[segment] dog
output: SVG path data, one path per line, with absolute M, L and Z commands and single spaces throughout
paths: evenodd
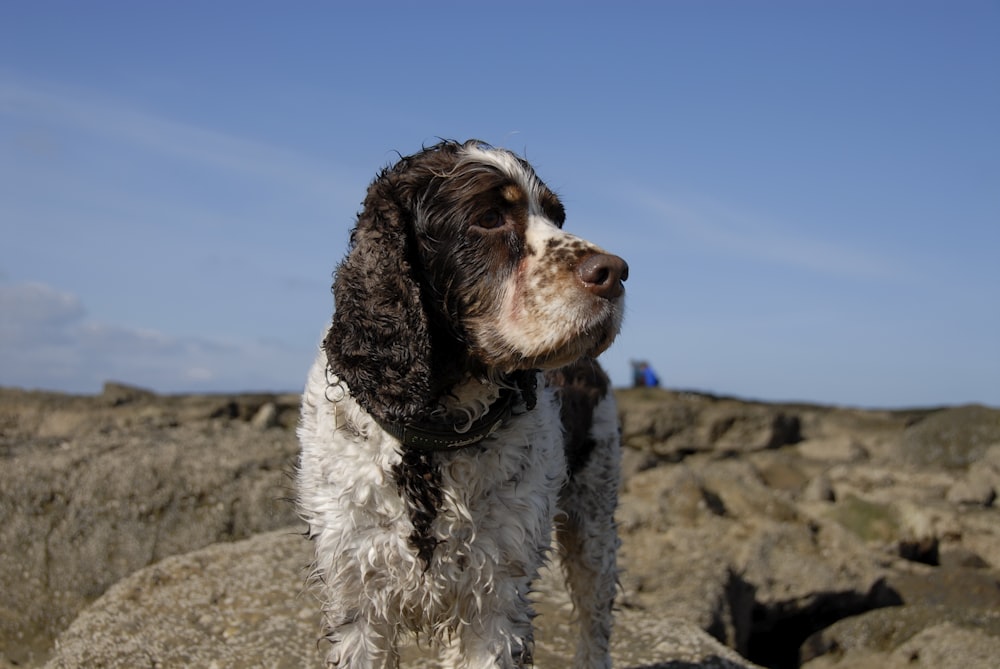
M 299 430 L 301 451 L 296 474 L 298 506 L 316 550 L 312 578 L 322 603 L 328 667 L 397 668 L 400 635 L 413 634 L 438 648 L 445 666 L 464 669 L 511 669 L 532 666 L 533 645 L 531 588 L 555 541 L 576 613 L 578 632 L 573 666 L 582 669 L 610 668 L 609 644 L 617 582 L 615 512 L 620 465 L 618 416 L 608 378 L 594 359 L 614 341 L 623 320 L 626 261 L 564 231 L 565 207 L 525 160 L 511 152 L 474 140 L 439 142 L 382 170 L 371 184 L 333 284 L 335 310 L 303 392 Z

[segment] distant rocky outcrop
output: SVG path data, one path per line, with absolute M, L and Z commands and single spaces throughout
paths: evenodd
M 618 391 L 626 449 L 619 521 L 622 538 L 622 590 L 616 615 L 615 666 L 651 669 L 720 668 L 995 667 L 1000 646 L 1000 410 L 977 406 L 905 411 L 870 411 L 809 405 L 755 403 L 701 394 L 641 388 Z M 101 395 L 83 397 L 0 388 L 0 667 L 319 667 L 319 607 L 305 587 L 310 548 L 288 498 L 295 455 L 296 395 L 162 396 L 120 384 L 109 384 Z M 538 667 L 567 667 L 569 603 L 556 574 L 548 572 L 540 585 Z M 405 667 L 436 667 L 422 648 L 407 649 Z

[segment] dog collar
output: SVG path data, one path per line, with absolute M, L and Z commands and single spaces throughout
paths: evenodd
M 382 429 L 400 441 L 404 447 L 425 451 L 453 451 L 477 444 L 493 434 L 512 414 L 512 406 L 515 395 L 514 391 L 504 389 L 485 415 L 475 421 L 468 430 L 461 432 L 449 427 L 440 427 L 432 423 L 395 423 L 376 420 Z

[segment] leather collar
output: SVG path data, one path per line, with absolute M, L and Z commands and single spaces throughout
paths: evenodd
M 409 422 L 399 423 L 376 420 L 382 429 L 400 441 L 404 447 L 425 451 L 454 451 L 477 444 L 493 434 L 512 414 L 512 406 L 517 393 L 507 389 L 502 389 L 498 398 L 485 415 L 476 420 L 468 430 L 459 433 L 452 427 L 443 427 L 434 423 Z

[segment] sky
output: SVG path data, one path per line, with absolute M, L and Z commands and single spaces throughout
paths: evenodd
M 333 308 L 330 284 L 367 186 L 378 169 L 441 138 L 478 138 L 525 155 L 567 206 L 567 229 L 625 258 L 630 266 L 624 331 L 602 359 L 617 386 L 630 384 L 630 360 L 648 360 L 666 387 L 759 399 L 887 408 L 978 403 L 1000 405 L 1000 2 L 863 1 L 459 2 L 85 2 L 0 2 L 0 385 L 93 393 L 111 379 L 165 392 L 299 391 Z

